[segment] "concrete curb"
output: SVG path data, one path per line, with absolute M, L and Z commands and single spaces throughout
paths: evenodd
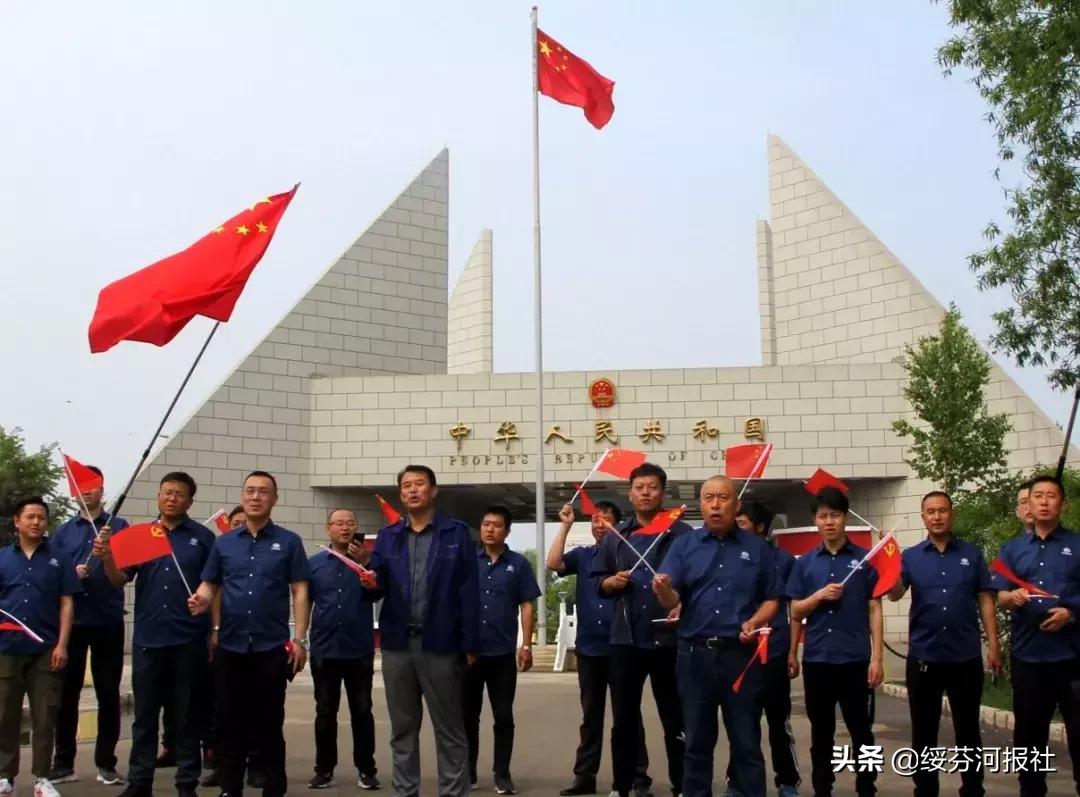
M 1014 715 L 1012 711 L 1002 709 L 998 709 L 983 705 L 980 709 L 980 721 L 984 726 L 1006 731 L 1012 731 L 1014 727 Z M 908 698 L 906 687 L 896 683 L 887 683 L 882 686 L 883 693 L 906 702 Z M 1051 722 L 1049 735 L 1050 741 L 1065 744 L 1065 725 L 1061 722 Z M 942 714 L 947 717 L 951 714 L 947 699 L 943 699 Z

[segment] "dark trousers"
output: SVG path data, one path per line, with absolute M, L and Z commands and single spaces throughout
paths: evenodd
M 258 749 L 256 764 L 265 777 L 264 797 L 281 797 L 288 791 L 285 767 L 284 706 L 289 667 L 286 652 L 283 645 L 268 651 L 256 653 L 236 653 L 218 648 L 215 654 L 222 725 L 221 730 L 221 789 L 231 797 L 239 797 L 242 793 L 250 737 Z
M 21 723 L 24 697 L 29 701 L 32 760 L 30 773 L 38 778 L 48 777 L 53 744 L 54 725 L 61 687 L 61 675 L 51 670 L 51 651 L 37 655 L 0 654 L 0 777 L 13 782 L 19 770 Z
M 493 656 L 481 656 L 465 672 L 463 703 L 469 758 L 469 774 L 474 782 L 477 778 L 477 767 L 480 719 L 485 684 L 492 711 L 494 736 L 493 774 L 497 777 L 509 777 L 514 738 L 513 704 L 516 692 L 517 672 L 516 657 L 514 653 Z
M 937 747 L 943 695 L 948 697 L 955 735 L 955 746 L 981 750 L 980 709 L 983 681 L 983 667 L 981 658 L 959 663 L 937 663 L 921 661 L 910 656 L 906 663 L 906 683 L 912 730 L 912 748 L 917 751 Z M 982 767 L 971 766 L 961 773 L 960 797 L 984 797 Z M 924 771 L 920 769 L 913 775 L 914 797 L 938 797 L 939 791 L 938 771 Z
M 761 697 L 762 707 L 767 723 L 771 757 L 775 785 L 797 787 L 800 782 L 794 735 L 790 724 L 791 702 L 790 680 L 788 676 L 786 656 L 777 656 L 768 660 L 762 669 L 763 688 Z M 732 753 L 727 770 L 728 783 L 734 783 L 734 757 Z
M 353 762 L 359 774 L 373 775 L 377 772 L 374 759 L 375 729 L 372 708 L 372 689 L 374 666 L 374 654 L 362 658 L 346 659 L 312 658 L 311 664 L 316 710 L 315 716 L 316 774 L 332 775 L 338 762 L 337 732 L 342 683 L 344 686 L 349 710 L 352 735 Z
M 811 755 L 813 792 L 816 797 L 829 797 L 835 779 L 832 764 L 836 719 L 835 711 L 838 704 L 851 739 L 851 754 L 857 761 L 860 747 L 875 745 L 872 730 L 874 711 L 874 692 L 867 685 L 869 661 L 837 664 L 804 661 L 803 668 L 806 712 L 811 725 Z M 856 772 L 856 793 L 862 797 L 876 794 L 876 772 Z
M 215 690 L 213 673 L 210 667 L 205 667 L 203 675 L 195 686 L 193 697 L 199 711 L 197 735 L 203 749 L 208 752 L 212 751 L 214 744 L 213 732 L 217 723 L 214 708 L 215 699 L 214 694 Z M 173 707 L 167 700 L 161 710 L 161 745 L 164 750 L 175 751 L 176 736 Z
M 208 653 L 205 640 L 199 639 L 185 645 L 151 648 L 135 646 L 132 656 L 132 682 L 134 697 L 134 713 L 128 779 L 131 784 L 149 790 L 153 784 L 157 749 L 159 717 L 166 706 L 172 721 L 172 746 L 177 762 L 175 781 L 178 789 L 196 789 L 201 767 L 199 752 L 199 730 L 204 725 L 203 709 L 196 697 L 200 685 L 205 678 L 208 662 Z
M 713 759 L 719 733 L 718 708 L 722 716 L 726 735 L 730 745 L 731 787 L 744 797 L 766 797 L 766 779 L 760 729 L 762 678 L 760 665 L 750 666 L 738 693 L 731 688 L 751 659 L 753 648 L 733 639 L 721 641 L 716 648 L 680 640 L 678 659 L 678 680 L 686 732 L 685 771 L 682 782 L 682 792 L 685 797 L 712 797 Z
M 580 702 L 582 710 L 582 722 L 579 729 L 579 740 L 573 772 L 576 778 L 595 782 L 602 757 L 604 718 L 609 688 L 609 657 L 576 654 Z M 649 762 L 643 724 L 639 727 L 639 737 L 636 768 L 634 781 L 635 787 L 647 787 L 652 784 L 648 774 Z M 612 732 L 612 750 L 614 744 Z
M 1045 751 L 1049 743 L 1049 727 L 1055 708 L 1060 710 L 1066 728 L 1067 746 L 1072 765 L 1077 794 L 1080 794 L 1080 658 L 1050 663 L 1032 663 L 1019 661 L 1014 657 L 1012 661 L 1012 679 L 1015 722 L 1014 729 L 1014 746 Z M 1042 797 L 1047 794 L 1046 772 L 1020 772 L 1018 777 L 1021 797 Z
M 87 650 L 91 652 L 91 673 L 98 706 L 98 729 L 94 757 L 95 767 L 115 770 L 117 762 L 115 751 L 120 731 L 120 705 L 119 690 L 123 667 L 125 630 L 123 624 L 104 626 L 75 625 L 72 629 L 68 648 L 69 660 L 63 674 L 63 683 L 57 719 L 53 766 L 60 769 L 70 769 L 74 766 L 80 695 L 85 677 Z
M 674 791 L 682 792 L 684 747 L 682 739 L 683 723 L 676 682 L 676 650 L 672 648 L 643 649 L 624 645 L 613 645 L 611 649 L 609 674 L 612 700 L 614 789 L 621 794 L 629 794 L 634 782 L 642 720 L 641 709 L 645 679 L 649 679 L 663 729 L 669 776 Z

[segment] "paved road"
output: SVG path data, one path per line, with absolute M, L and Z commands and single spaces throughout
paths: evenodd
M 520 677 L 517 700 L 517 736 L 513 773 L 521 793 L 552 796 L 568 782 L 577 740 L 578 706 L 574 674 L 531 673 Z M 286 728 L 291 794 L 305 793 L 314 759 L 312 730 L 313 702 L 311 682 L 304 673 L 289 689 Z M 909 723 L 905 702 L 879 695 L 875 728 L 878 742 L 889 753 L 908 744 Z M 660 729 L 652 699 L 647 697 L 644 706 L 657 797 L 668 794 Z M 63 794 L 93 797 L 117 795 L 119 790 L 93 783 L 92 744 L 81 744 L 77 766 L 82 781 L 63 786 Z M 381 681 L 376 675 L 376 699 L 377 760 L 384 787 L 378 794 L 388 794 L 390 760 L 387 742 L 389 731 Z M 808 724 L 798 695 L 792 717 L 805 781 L 809 779 Z M 424 797 L 436 795 L 433 743 L 430 726 L 426 724 L 422 738 L 424 780 L 422 790 Z M 910 781 L 888 771 L 878 781 L 880 796 L 895 797 L 911 794 Z M 996 774 L 987 776 L 987 794 L 994 797 L 1017 794 L 1015 775 Z M 359 795 L 352 767 L 338 767 L 338 787 L 322 792 L 327 795 Z M 480 761 L 480 773 L 491 771 L 491 719 L 485 712 Z M 1071 770 L 1065 765 L 1062 771 L 1051 775 L 1050 794 L 1072 794 Z M 154 795 L 174 794 L 171 771 L 158 773 Z M 1010 739 L 996 731 L 984 731 L 984 746 L 1009 746 Z M 853 794 L 853 775 L 841 775 L 835 790 L 836 796 Z M 942 795 L 955 794 L 959 784 L 958 775 L 942 775 Z M 721 775 L 727 760 L 726 744 L 722 739 L 716 755 L 717 773 Z M 610 785 L 610 761 L 606 749 L 600 784 L 605 791 Z M 351 761 L 346 728 L 339 735 L 342 761 Z M 479 795 L 494 795 L 490 779 L 482 774 Z M 129 744 L 120 742 L 121 771 L 125 771 Z M 1057 761 L 1067 763 L 1066 751 L 1056 747 Z M 848 742 L 840 722 L 837 745 Z M 951 745 L 951 733 L 944 733 L 940 744 Z M 28 767 L 29 749 L 23 748 L 23 764 Z M 28 780 L 22 776 L 20 786 L 28 794 Z M 216 790 L 200 790 L 205 795 L 216 795 Z M 807 782 L 802 794 L 810 794 Z

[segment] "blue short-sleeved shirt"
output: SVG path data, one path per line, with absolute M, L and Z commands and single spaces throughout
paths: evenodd
M 517 626 L 520 605 L 539 597 L 540 591 L 535 575 L 527 559 L 523 556 L 507 547 L 494 562 L 481 547 L 477 553 L 480 603 L 480 640 L 479 655 L 492 656 L 514 653 L 517 647 Z
M 576 629 L 575 652 L 580 655 L 593 656 L 607 656 L 610 651 L 610 637 L 614 603 L 611 598 L 599 594 L 590 579 L 593 561 L 599 547 L 595 545 L 576 547 L 565 553 L 563 558 L 564 566 L 558 575 L 576 575 Z
M 89 569 L 88 577 L 81 580 L 82 590 L 74 595 L 74 624 L 90 626 L 118 625 L 124 623 L 124 596 L 122 588 L 115 587 L 108 579 L 103 566 L 99 560 L 91 559 L 87 562 L 96 535 L 103 526 L 108 525 L 114 534 L 130 526 L 125 519 L 102 512 L 92 524 L 80 515 L 70 519 L 50 533 L 50 541 L 75 565 L 86 563 Z
M 209 629 L 209 615 L 192 616 L 187 605 L 188 595 L 173 558 L 168 556 L 125 569 L 129 580 L 135 582 L 134 623 L 133 645 L 154 648 L 184 645 L 207 637 Z M 168 531 L 168 538 L 187 583 L 193 590 L 197 588 L 203 568 L 215 543 L 215 535 L 206 527 L 186 517 L 173 529 Z
M 310 653 L 313 658 L 344 659 L 357 659 L 372 655 L 374 651 L 374 618 L 373 605 L 367 592 L 363 589 L 356 572 L 323 549 L 309 558 L 310 581 L 309 586 L 312 608 L 310 632 Z
M 0 631 L 0 654 L 21 655 L 40 655 L 50 652 L 58 641 L 61 596 L 78 594 L 82 587 L 75 573 L 74 564 L 55 543 L 44 538 L 29 559 L 24 553 L 18 540 L 0 549 L 0 608 L 13 615 L 44 640 L 41 644 L 19 631 Z M 0 622 L 11 621 L 0 615 Z
M 846 582 L 841 601 L 823 603 L 806 619 L 803 660 L 807 662 L 828 663 L 846 663 L 867 661 L 871 658 L 869 620 L 869 606 L 877 580 L 877 571 L 867 564 L 859 570 Z M 790 600 L 802 600 L 828 584 L 841 582 L 869 551 L 846 540 L 844 544 L 834 555 L 822 544 L 796 560 L 784 591 Z
M 1055 662 L 1080 657 L 1080 624 L 1073 623 L 1056 632 L 1043 631 L 1038 628 L 1050 608 L 1060 606 L 1068 607 L 1076 618 L 1080 617 L 1080 535 L 1059 526 L 1043 539 L 1036 533 L 1025 534 L 1010 541 L 1002 547 L 998 557 L 1019 577 L 1055 595 L 1060 599 L 1031 599 L 1026 606 L 1011 610 L 1011 655 L 1022 662 L 1035 663 Z M 1015 590 L 1017 586 L 995 572 L 992 578 L 994 586 L 1001 590 Z
M 706 528 L 696 529 L 675 540 L 659 571 L 670 576 L 673 589 L 678 592 L 682 604 L 678 632 L 680 638 L 691 640 L 714 637 L 738 639 L 742 623 L 749 619 L 764 601 L 777 598 L 779 590 L 771 548 L 764 540 L 735 526 L 723 535 L 714 534 Z
M 255 536 L 243 525 L 217 538 L 202 573 L 202 580 L 220 586 L 222 593 L 221 624 L 218 644 L 225 650 L 238 653 L 267 651 L 285 644 L 290 638 L 289 627 L 291 584 L 309 581 L 309 568 L 300 537 L 293 532 L 270 522 Z
M 930 662 L 955 663 L 981 658 L 981 639 L 979 629 L 978 592 L 995 590 L 982 553 L 976 546 L 951 536 L 945 547 L 941 552 L 929 538 L 902 552 L 901 581 L 913 591 L 909 619 L 909 655 L 917 659 Z
M 614 604 L 610 644 L 631 646 L 647 649 L 675 646 L 675 636 L 671 625 L 654 621 L 665 619 L 669 612 L 661 606 L 652 590 L 653 571 L 640 562 L 634 551 L 645 556 L 652 569 L 660 570 L 665 557 L 675 540 L 693 530 L 686 522 L 678 521 L 661 537 L 634 533 L 641 527 L 634 515 L 619 525 L 618 530 L 634 549 L 633 551 L 615 534 L 608 532 L 603 539 L 593 560 L 590 576 L 597 594 L 604 595 L 599 586 L 605 578 L 624 570 L 633 570 L 628 586 L 613 596 Z
M 768 646 L 768 658 L 772 659 L 781 656 L 787 657 L 789 651 L 791 638 L 790 621 L 790 600 L 783 595 L 786 584 L 796 560 L 792 554 L 778 546 L 772 545 L 773 559 L 777 577 L 777 586 L 780 603 L 778 610 L 770 622 L 770 632 Z

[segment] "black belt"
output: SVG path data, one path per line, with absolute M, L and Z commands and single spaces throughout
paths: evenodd
M 718 637 L 696 636 L 690 639 L 690 643 L 695 647 L 703 647 L 710 650 L 717 650 L 740 649 L 745 647 L 738 638 L 734 638 L 728 637 L 724 638 Z
M 422 625 L 410 623 L 406 625 L 406 632 L 407 636 L 422 636 L 424 632 L 424 628 Z

